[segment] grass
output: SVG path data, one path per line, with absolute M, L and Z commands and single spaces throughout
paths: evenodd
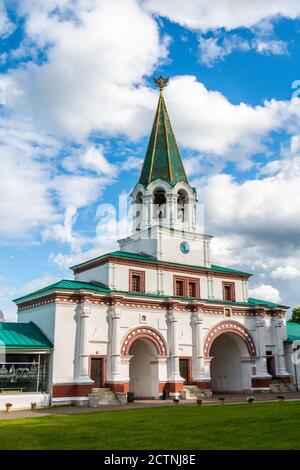
M 67 415 L 54 415 L 47 417 L 5 420 L 0 421 L 0 450 L 43 449 L 83 449 L 130 450 L 144 449 L 148 450 L 195 449 L 300 449 L 300 401 L 294 402 L 257 403 L 244 405 L 168 407 L 123 410 Z

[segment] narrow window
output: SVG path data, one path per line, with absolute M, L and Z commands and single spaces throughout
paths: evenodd
M 176 280 L 175 285 L 175 292 L 176 290 L 175 295 L 178 296 L 184 296 L 184 281 L 182 280 Z
M 195 281 L 189 281 L 188 288 L 188 295 L 189 297 L 193 297 L 193 298 L 197 297 L 197 286 Z
M 145 290 L 145 274 L 144 272 L 134 271 L 130 271 L 129 282 L 129 291 L 134 292 L 144 292 Z
M 223 282 L 223 300 L 226 301 L 235 301 L 235 287 L 234 283 L 227 283 Z

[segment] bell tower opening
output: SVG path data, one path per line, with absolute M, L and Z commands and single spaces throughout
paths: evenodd
M 165 190 L 159 188 L 154 191 L 153 197 L 154 209 L 154 219 L 158 220 L 159 221 L 159 225 L 163 225 L 162 224 L 166 217 L 166 195 Z

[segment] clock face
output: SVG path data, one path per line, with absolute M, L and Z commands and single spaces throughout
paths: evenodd
M 186 241 L 182 241 L 180 245 L 180 249 L 183 254 L 186 254 L 190 252 L 190 246 L 188 242 Z

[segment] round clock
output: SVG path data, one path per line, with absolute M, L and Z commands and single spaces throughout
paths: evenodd
M 186 241 L 182 241 L 180 245 L 180 249 L 183 254 L 186 254 L 190 252 L 190 246 L 188 242 Z

